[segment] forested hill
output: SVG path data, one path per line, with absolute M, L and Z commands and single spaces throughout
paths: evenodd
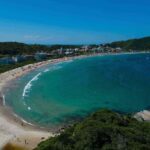
M 93 114 L 89 117 L 87 118 L 83 121 L 67 129 L 61 134 L 53 138 L 51 138 L 39 144 L 37 148 L 34 150 L 149 150 L 150 148 L 150 123 L 146 122 L 139 122 L 133 118 L 127 115 L 123 115 L 107 110 L 102 110 Z
M 129 49 L 136 50 L 150 50 L 150 37 L 146 37 L 138 39 L 133 39 L 125 41 L 122 41 L 114 42 L 110 44 L 107 44 L 110 46 L 114 48 L 119 47 L 124 48 L 122 49 L 131 50 Z
M 0 55 L 10 55 L 25 54 L 33 54 L 38 51 L 48 52 L 52 52 L 51 51 L 62 47 L 65 48 L 70 48 L 79 47 L 76 45 L 55 45 L 49 46 L 45 45 L 33 44 L 33 45 L 21 43 L 15 42 L 0 42 Z
M 33 54 L 37 52 L 37 51 L 50 52 L 53 50 L 55 50 L 61 48 L 61 47 L 66 48 L 78 48 L 82 46 L 80 45 L 51 45 L 51 46 L 36 44 L 29 44 L 14 42 L 0 42 L 0 55 L 10 55 L 27 54 Z M 131 50 L 129 49 L 136 50 L 150 50 L 150 37 L 144 37 L 146 38 L 137 39 L 133 39 L 125 41 L 120 41 L 107 44 L 105 44 L 113 48 L 120 47 L 124 49 L 125 50 Z

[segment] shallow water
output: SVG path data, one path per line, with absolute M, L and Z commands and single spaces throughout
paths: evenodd
M 45 127 L 56 126 L 85 116 L 89 113 L 94 111 L 100 108 L 107 108 L 123 112 L 128 113 L 136 112 L 141 110 L 146 109 L 150 106 L 150 93 L 149 95 L 150 87 L 150 54 L 137 54 L 131 55 L 125 54 L 127 55 L 97 56 L 79 59 L 74 60 L 53 65 L 48 65 L 34 71 L 23 76 L 13 83 L 12 87 L 7 90 L 6 95 L 6 104 L 10 105 L 13 109 L 15 113 L 19 115 L 26 120 L 32 123 L 36 123 Z

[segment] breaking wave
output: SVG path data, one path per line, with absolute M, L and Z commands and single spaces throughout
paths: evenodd
M 27 94 L 31 88 L 32 87 L 32 83 L 33 81 L 37 81 L 39 76 L 42 74 L 40 73 L 39 73 L 31 79 L 26 85 L 23 90 L 22 98 L 23 96 L 23 98 L 27 96 Z
M 57 64 L 57 65 L 52 66 L 48 69 L 46 69 L 43 71 L 44 73 L 52 71 L 58 70 L 62 68 L 62 66 L 61 66 Z

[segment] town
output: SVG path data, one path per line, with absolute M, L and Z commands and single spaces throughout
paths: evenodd
M 78 47 L 72 48 L 63 48 L 63 45 L 61 48 L 57 49 L 55 49 L 49 52 L 45 52 L 39 49 L 33 54 L 20 54 L 12 56 L 5 56 L 1 58 L 0 59 L 0 63 L 1 65 L 14 64 L 28 61 L 32 60 L 37 61 L 43 61 L 48 59 L 57 58 L 65 57 L 70 56 L 86 55 L 100 53 L 119 53 L 124 51 L 123 49 L 119 47 L 115 48 L 110 47 L 106 45 L 102 45 L 102 44 L 100 45 L 86 45 Z

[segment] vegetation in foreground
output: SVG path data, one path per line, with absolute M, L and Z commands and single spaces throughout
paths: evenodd
M 67 129 L 62 133 L 58 136 L 49 139 L 39 144 L 37 148 L 34 150 L 149 150 L 150 148 L 150 123 L 146 122 L 139 122 L 135 119 L 130 116 L 126 115 L 122 115 L 108 110 L 102 110 L 93 114 L 89 117 L 87 118 L 83 121 Z

